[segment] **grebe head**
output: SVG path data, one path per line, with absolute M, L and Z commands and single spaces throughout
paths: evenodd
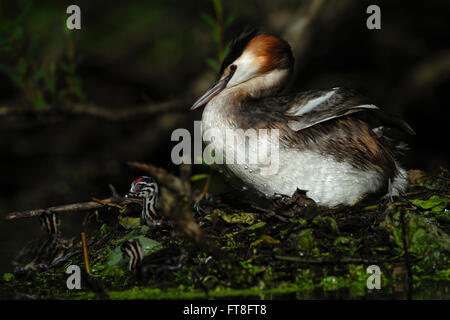
M 145 176 L 141 176 L 133 181 L 130 188 L 129 192 L 124 197 L 141 198 L 153 198 L 158 196 L 158 192 L 159 190 L 157 182 L 151 177 Z
M 294 60 L 290 46 L 287 42 L 275 36 L 261 33 L 254 31 L 243 34 L 232 42 L 228 53 L 222 63 L 217 80 L 208 89 L 194 104 L 191 108 L 191 110 L 195 109 L 206 104 L 222 92 L 233 90 L 239 96 L 246 96 L 257 98 L 272 95 L 278 93 L 286 85 L 293 68 Z
M 142 176 L 132 181 L 131 187 L 129 191 L 124 197 L 137 198 L 144 199 L 144 202 L 142 214 L 142 218 L 145 223 L 152 226 L 152 215 L 156 216 L 156 209 L 159 193 L 159 188 L 157 182 L 151 177 L 146 176 Z

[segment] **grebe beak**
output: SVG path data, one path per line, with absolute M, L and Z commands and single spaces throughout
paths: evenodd
M 223 90 L 232 77 L 235 71 L 235 68 L 231 69 L 228 75 L 214 82 L 198 100 L 194 103 L 190 109 L 191 110 L 193 110 L 204 105 L 205 105 Z

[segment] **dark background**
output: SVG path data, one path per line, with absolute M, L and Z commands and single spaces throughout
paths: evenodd
M 170 141 L 170 134 L 176 128 L 192 128 L 194 120 L 201 119 L 201 111 L 188 112 L 189 107 L 215 77 L 215 69 L 210 60 L 218 60 L 218 48 L 247 27 L 259 27 L 282 36 L 291 43 L 296 60 L 296 73 L 289 90 L 296 91 L 344 86 L 353 87 L 373 99 L 374 103 L 391 113 L 403 117 L 418 133 L 407 140 L 412 149 L 403 161 L 407 168 L 417 168 L 431 174 L 448 165 L 448 119 L 447 115 L 450 74 L 449 20 L 450 2 L 433 0 L 417 2 L 340 0 L 318 1 L 259 0 L 245 1 L 223 1 L 223 18 L 233 17 L 234 21 L 223 29 L 223 40 L 215 41 L 213 28 L 201 17 L 207 14 L 216 20 L 213 1 L 160 1 L 130 1 L 112 4 L 106 1 L 12 1 L 0 3 L 0 260 L 0 273 L 12 271 L 10 262 L 16 251 L 39 232 L 37 220 L 3 221 L 8 212 L 84 201 L 109 196 L 108 183 L 114 184 L 121 194 L 126 192 L 132 180 L 142 173 L 127 166 L 126 162 L 131 160 L 156 164 L 176 173 L 176 167 L 171 163 L 170 152 L 175 143 Z M 113 121 L 90 115 L 75 115 L 66 108 L 75 105 L 100 107 L 115 112 L 161 104 L 167 101 L 178 101 L 176 109 Z M 81 30 L 69 31 L 65 28 L 66 9 L 71 3 L 81 6 Z M 381 7 L 381 30 L 367 30 L 366 25 L 366 7 L 374 3 Z M 83 214 L 64 217 L 62 226 L 65 236 L 73 236 L 82 229 Z

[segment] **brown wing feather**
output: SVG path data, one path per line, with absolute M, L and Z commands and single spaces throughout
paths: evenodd
M 239 127 L 245 130 L 250 128 L 259 129 L 264 129 L 268 128 L 279 129 L 280 135 L 280 142 L 283 146 L 307 150 L 313 150 L 332 157 L 338 161 L 345 161 L 358 168 L 376 170 L 391 178 L 397 169 L 391 152 L 377 137 L 367 122 L 350 115 L 346 115 L 334 118 L 297 131 L 291 129 L 288 123 L 292 117 L 285 114 L 286 107 L 293 99 L 288 97 L 278 97 L 278 103 L 284 99 L 285 106 L 270 107 L 275 100 L 270 103 L 261 103 L 261 101 L 248 101 L 239 108 L 234 110 L 233 119 Z

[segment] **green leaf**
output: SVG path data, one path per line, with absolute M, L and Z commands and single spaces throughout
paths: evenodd
M 342 237 L 338 237 L 334 240 L 333 245 L 333 246 L 344 245 L 344 246 L 350 243 L 351 239 L 348 237 L 340 236 Z
M 128 235 L 122 238 L 122 243 L 127 240 L 132 239 L 138 239 L 143 249 L 143 255 L 144 257 L 152 253 L 161 249 L 162 247 L 161 243 L 141 235 L 142 236 L 138 236 Z M 108 267 L 119 266 L 125 265 L 127 263 L 127 259 L 123 257 L 121 250 L 119 245 L 111 252 L 107 259 L 106 264 Z
M 414 205 L 426 210 L 433 209 L 430 211 L 435 212 L 439 212 L 443 211 L 446 207 L 448 203 L 448 199 L 443 197 L 440 197 L 436 195 L 432 195 L 428 200 L 422 200 L 416 199 L 411 201 Z
M 136 229 L 140 227 L 140 218 L 130 217 L 119 217 L 119 224 L 128 230 L 131 229 Z
M 224 24 L 224 28 L 226 28 L 230 26 L 235 20 L 236 17 L 233 15 L 229 16 L 225 21 Z
M 191 176 L 190 180 L 193 182 L 200 180 L 207 179 L 209 176 L 209 174 L 199 174 Z
M 223 60 L 224 57 L 228 54 L 229 48 L 230 45 L 228 43 L 223 49 L 221 53 L 221 59 Z
M 46 102 L 41 96 L 38 96 L 33 99 L 33 104 L 39 109 L 48 109 L 48 106 Z
M 215 59 L 209 58 L 206 61 L 206 62 L 213 70 L 217 72 L 218 68 L 219 68 L 219 64 L 218 63 Z
M 262 234 L 261 239 L 267 243 L 273 244 L 277 244 L 280 243 L 280 240 L 274 238 L 268 235 L 263 235 Z
M 219 167 L 219 165 L 215 163 L 210 164 L 206 163 L 204 159 L 202 157 L 201 161 L 203 166 L 204 165 L 207 166 L 211 168 L 218 169 Z M 200 160 L 199 158 L 198 160 Z
M 33 80 L 45 79 L 47 75 L 46 74 L 42 68 L 40 68 L 34 73 L 33 77 L 32 75 Z
M 216 23 L 214 19 L 215 18 L 213 18 L 208 14 L 204 12 L 201 12 L 200 15 L 203 20 L 209 25 L 213 28 L 215 27 Z
M 14 275 L 10 273 L 4 273 L 3 276 L 3 280 L 7 282 L 13 281 L 12 280 L 14 277 Z
M 217 209 L 213 211 L 215 215 L 217 213 L 225 222 L 230 223 L 243 223 L 251 225 L 255 222 L 256 218 L 256 214 L 254 213 L 250 213 L 246 212 L 238 213 L 228 214 L 221 210 Z
M 262 227 L 266 225 L 266 222 L 262 221 L 257 223 L 256 223 L 252 225 L 249 228 L 248 226 L 248 230 L 254 230 Z
M 450 222 L 450 210 L 444 210 L 444 211 L 436 215 L 436 219 L 438 219 L 440 221 Z
M 106 224 L 102 224 L 102 227 L 101 225 L 100 230 L 101 234 L 103 234 L 103 235 L 107 233 L 109 229 L 107 225 Z
M 313 229 L 309 228 L 308 229 L 304 229 L 299 232 L 298 234 L 294 234 L 293 238 L 297 246 L 297 248 L 303 252 L 314 255 L 319 253 L 317 246 L 317 242 L 314 236 L 314 232 Z
M 106 264 L 108 266 L 113 266 L 118 265 L 118 266 L 126 264 L 126 259 L 124 258 L 120 249 L 120 247 L 116 247 L 110 254 L 107 259 Z
M 331 217 L 327 216 L 325 217 L 320 217 L 316 218 L 313 220 L 313 224 L 320 226 L 329 228 L 330 230 L 337 234 L 339 234 L 339 228 L 337 223 L 335 219 Z

